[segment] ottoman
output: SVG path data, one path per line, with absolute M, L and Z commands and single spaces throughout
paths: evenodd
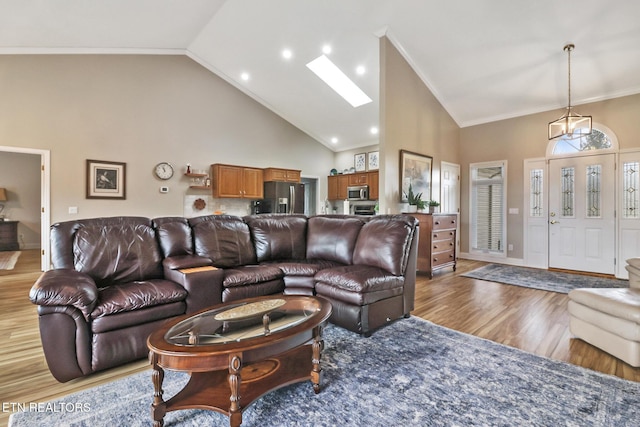
M 583 288 L 570 291 L 568 307 L 570 318 L 570 330 L 573 335 L 597 347 L 634 367 L 640 367 L 640 269 L 633 266 L 637 264 L 640 268 L 640 259 L 627 260 L 626 268 L 630 276 L 630 288 Z

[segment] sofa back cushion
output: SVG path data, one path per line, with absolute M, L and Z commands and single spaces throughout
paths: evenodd
M 288 215 L 269 214 L 265 215 L 256 215 L 245 217 L 244 220 L 249 226 L 255 247 L 258 262 L 277 260 L 297 260 L 305 258 L 306 248 L 307 218 L 303 215 Z
M 194 250 L 197 255 L 211 259 L 215 267 L 227 268 L 256 263 L 256 257 L 249 229 L 246 223 L 239 217 L 228 215 L 210 215 L 202 217 L 193 218 L 189 220 L 192 230 L 194 241 Z
M 192 235 L 191 228 L 188 223 L 187 219 L 180 217 L 165 217 L 153 219 L 153 223 L 156 230 L 158 241 L 165 257 L 170 257 L 186 255 L 193 255 L 193 250 Z
M 363 221 L 357 218 L 343 217 L 342 218 L 317 216 L 308 219 L 307 244 L 307 258 L 312 259 L 320 259 L 330 261 L 334 261 L 343 264 L 352 264 L 353 253 L 357 239 L 363 225 Z
M 403 275 L 407 264 L 410 249 L 417 225 L 417 221 L 414 217 L 407 215 L 382 215 L 373 218 L 364 224 L 358 236 L 353 255 L 353 264 L 362 264 L 381 268 L 395 275 Z
M 73 240 L 73 247 L 74 269 L 87 274 L 93 278 L 99 288 L 105 287 L 117 283 L 163 278 L 161 251 L 157 242 L 155 232 L 150 223 L 126 222 L 97 221 L 84 224 L 76 230 Z

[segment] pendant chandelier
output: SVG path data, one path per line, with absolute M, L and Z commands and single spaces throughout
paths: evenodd
M 568 54 L 568 105 L 566 113 L 561 117 L 556 120 L 549 123 L 548 128 L 548 139 L 550 140 L 567 135 L 569 139 L 579 138 L 583 136 L 591 134 L 592 126 L 592 116 L 582 116 L 576 113 L 572 110 L 571 99 L 571 51 L 575 48 L 574 44 L 568 44 L 563 48 Z

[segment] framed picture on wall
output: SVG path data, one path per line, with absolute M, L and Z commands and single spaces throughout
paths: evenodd
M 407 202 L 407 195 L 410 184 L 414 194 L 422 193 L 422 200 L 429 200 L 431 197 L 431 181 L 432 163 L 433 157 L 405 150 L 400 150 L 400 192 L 401 202 Z
M 86 195 L 86 199 L 126 199 L 126 163 L 94 160 L 86 160 L 86 167 L 87 182 Z
M 359 172 L 361 171 L 365 171 L 366 169 L 366 154 L 364 153 L 354 154 L 354 163 L 355 171 Z
M 379 168 L 379 151 L 375 151 L 367 153 L 367 158 L 368 170 L 378 170 Z

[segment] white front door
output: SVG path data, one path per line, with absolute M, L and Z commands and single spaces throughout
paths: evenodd
M 609 274 L 615 274 L 615 154 L 593 156 L 575 157 L 549 160 L 549 267 Z

